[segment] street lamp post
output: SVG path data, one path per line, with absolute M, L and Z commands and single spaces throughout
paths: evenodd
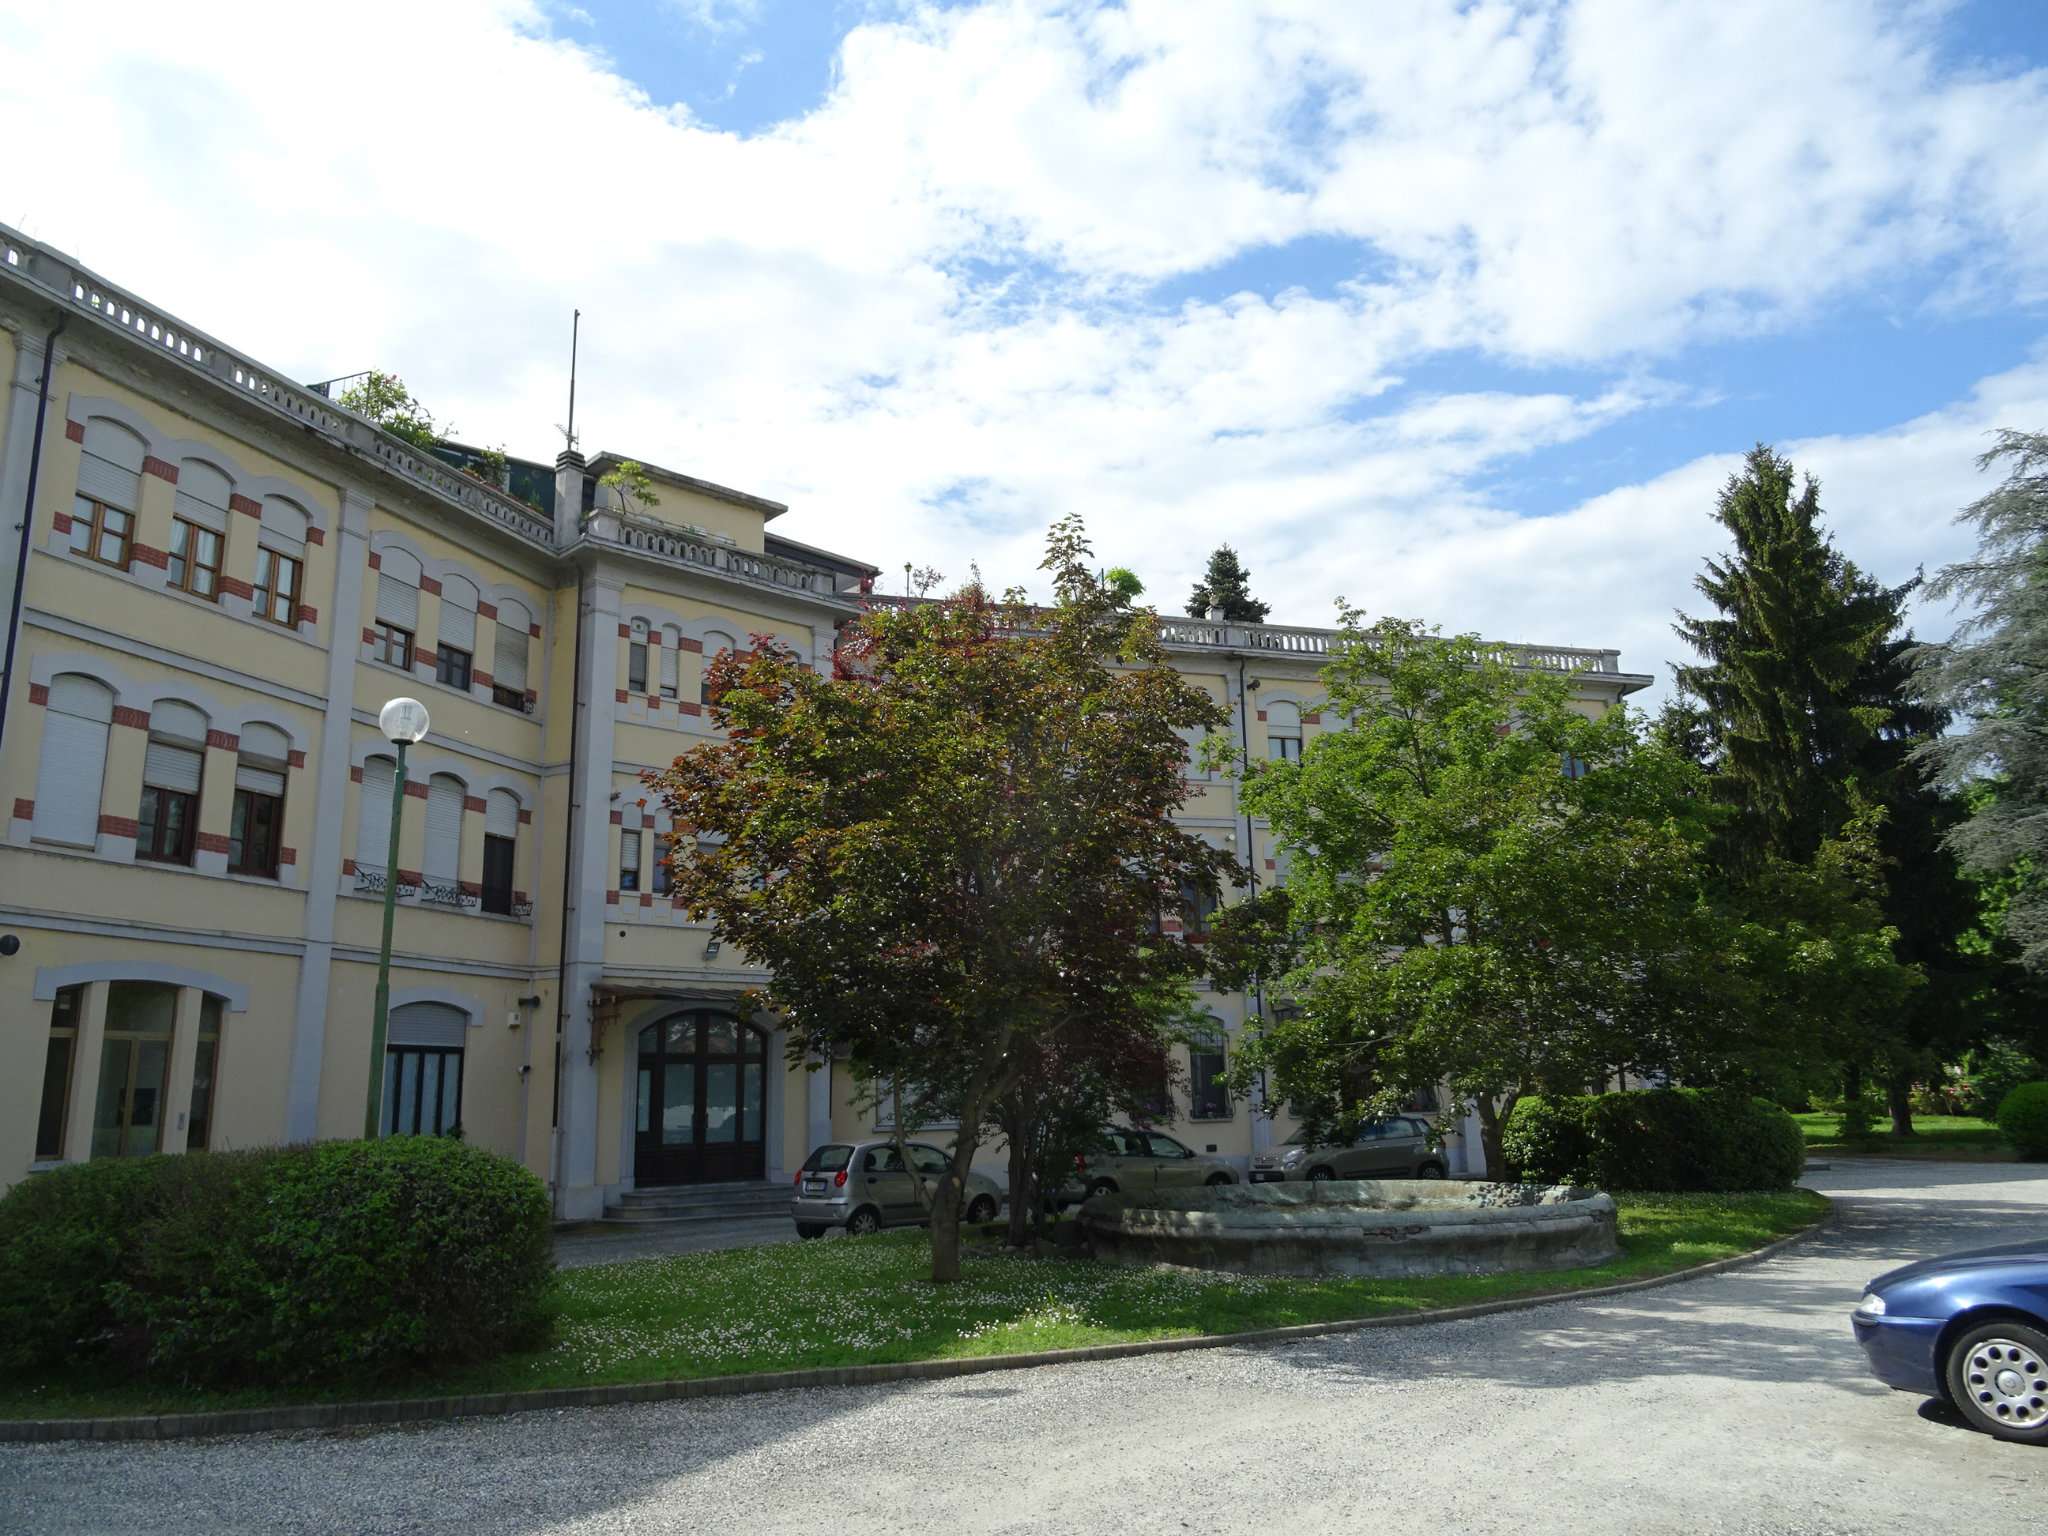
M 388 701 L 379 714 L 379 729 L 396 747 L 396 765 L 389 821 L 389 841 L 386 867 L 381 940 L 375 999 L 364 1133 L 365 1139 L 374 1139 L 380 1130 L 389 1006 L 389 976 L 395 916 L 395 903 L 408 747 L 424 738 L 430 726 L 425 705 L 407 696 Z

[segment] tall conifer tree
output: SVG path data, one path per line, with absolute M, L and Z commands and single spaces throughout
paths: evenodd
M 1269 611 L 1269 605 L 1252 597 L 1249 592 L 1249 577 L 1233 548 L 1226 544 L 1218 547 L 1211 555 L 1204 575 L 1191 592 L 1188 612 L 1196 618 L 1205 617 L 1212 608 L 1221 608 L 1225 620 L 1236 623 L 1263 623 Z

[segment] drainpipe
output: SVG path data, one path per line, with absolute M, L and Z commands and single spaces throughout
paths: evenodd
M 4 673 L 0 673 L 0 744 L 3 744 L 16 665 L 17 646 L 43 436 L 56 339 L 67 327 L 68 314 L 60 313 L 56 322 L 45 338 L 34 431 L 32 436 L 25 496 L 19 527 L 17 557 L 5 651 Z
M 1238 659 L 1238 701 L 1241 738 L 1241 785 L 1249 767 L 1249 719 L 1251 711 L 1250 689 L 1256 687 L 1256 681 L 1247 686 L 1246 658 L 1241 654 Z M 1253 1154 L 1267 1150 L 1271 1140 L 1271 1120 L 1265 1116 L 1266 1105 L 1263 1073 L 1251 1124 Z M 1246 867 L 1250 874 L 1252 894 L 1256 897 L 1259 887 L 1254 840 L 1253 817 L 1244 811 Z M 1263 1026 L 1263 979 L 1254 974 L 1249 992 L 1254 1018 Z M 1238 809 L 1243 811 L 1240 787 Z
M 573 852 L 577 825 L 578 711 L 588 706 L 581 696 L 583 641 L 581 609 L 584 592 L 584 572 L 579 564 L 573 619 L 576 637 L 572 667 L 568 779 L 565 793 L 564 866 L 560 903 L 560 939 L 557 976 L 557 1013 L 551 1103 L 550 1180 L 552 1194 L 559 1198 L 559 1112 L 567 1006 L 566 971 L 570 940 L 569 910 L 575 867 Z

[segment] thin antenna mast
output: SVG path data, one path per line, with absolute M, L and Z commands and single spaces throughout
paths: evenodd
M 572 352 L 567 424 L 564 429 L 565 449 L 573 451 L 576 446 L 576 435 L 574 431 L 574 418 L 578 348 L 580 337 L 580 308 L 572 312 Z

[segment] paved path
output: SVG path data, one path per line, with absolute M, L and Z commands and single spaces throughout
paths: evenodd
M 1893 1262 L 2048 1227 L 2048 1169 L 1843 1159 L 1811 1182 L 1842 1200 L 1836 1229 L 1761 1265 L 1672 1287 L 1454 1324 L 1377 1331 L 1264 1349 L 1231 1349 L 922 1383 L 480 1420 L 406 1430 L 145 1445 L 0 1447 L 0 1526 L 11 1532 L 790 1532 L 794 1533 L 1165 1532 L 1447 1532 L 2038 1533 L 2048 1528 L 2048 1451 L 2000 1444 L 1866 1378 L 1845 1317 L 1864 1280 Z

